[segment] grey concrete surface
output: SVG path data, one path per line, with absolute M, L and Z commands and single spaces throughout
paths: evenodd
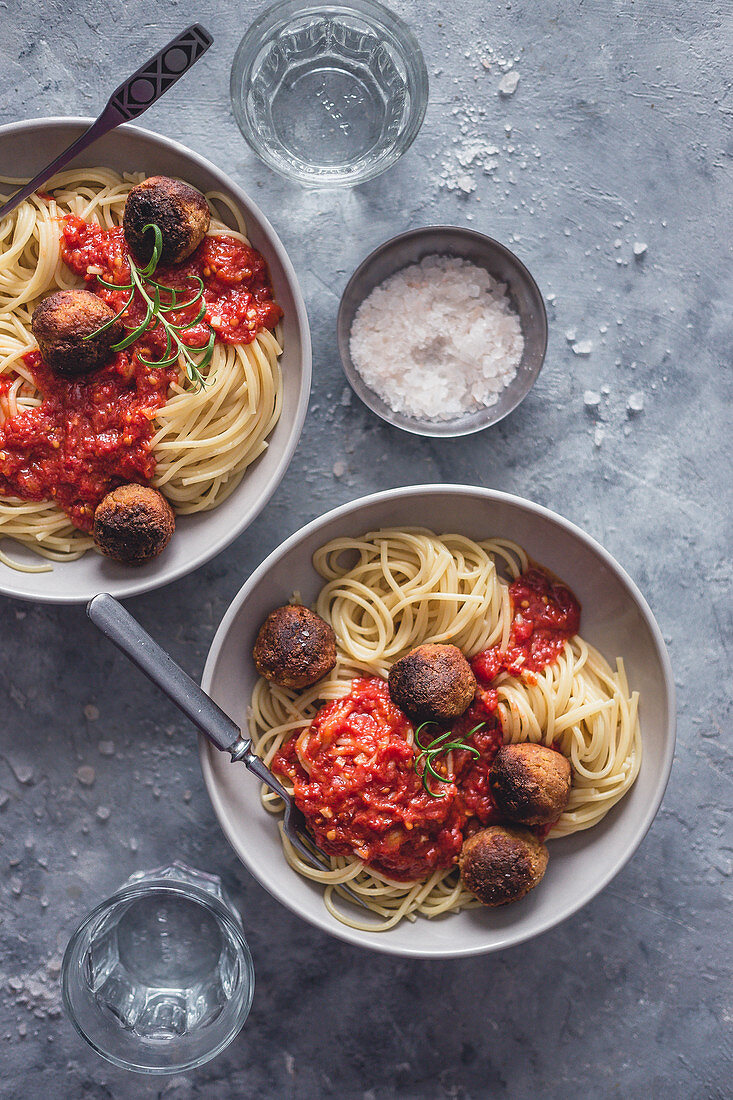
M 228 71 L 237 41 L 262 4 L 48 0 L 36 5 L 0 1 L 0 119 L 95 112 L 119 77 L 194 17 L 208 25 L 217 42 L 192 76 L 145 116 L 144 124 L 183 141 L 224 168 L 254 196 L 281 235 L 301 280 L 313 328 L 315 379 L 309 417 L 292 466 L 264 514 L 218 559 L 168 589 L 129 602 L 131 609 L 193 675 L 200 675 L 209 642 L 230 599 L 255 565 L 286 535 L 328 507 L 381 487 L 431 480 L 475 482 L 522 494 L 564 514 L 599 539 L 641 585 L 667 638 L 680 694 L 677 759 L 662 810 L 636 856 L 604 893 L 571 920 L 529 944 L 495 956 L 450 963 L 402 962 L 350 948 L 317 932 L 274 902 L 237 862 L 220 832 L 201 783 L 193 731 L 94 634 L 81 611 L 0 601 L 0 973 L 0 1095 L 15 1098 L 326 1098 L 638 1097 L 719 1098 L 731 1095 L 730 893 L 733 852 L 730 828 L 731 479 L 730 243 L 730 4 L 689 0 L 550 0 L 541 4 L 392 0 L 423 42 L 432 92 L 424 126 L 413 148 L 390 173 L 356 190 L 307 193 L 269 173 L 241 141 L 228 106 Z M 429 442 L 378 423 L 346 390 L 334 342 L 337 299 L 355 265 L 375 243 L 400 230 L 430 221 L 472 225 L 510 244 L 531 269 L 547 296 L 551 335 L 546 365 L 533 391 L 518 411 L 493 431 L 460 441 Z M 258 987 L 247 1029 L 221 1058 L 196 1072 L 157 1081 L 120 1072 L 98 1059 L 57 1012 L 54 962 L 78 918 L 133 870 L 175 857 L 221 873 L 240 905 L 255 960 Z M 509 60 L 521 75 L 515 95 L 502 99 L 496 88 Z M 572 340 L 593 342 L 588 355 L 574 353 Z M 91 786 L 78 781 L 80 767 L 95 769 Z M 629 410 L 629 395 L 640 393 L 644 410 Z M 584 405 L 585 390 L 601 395 L 598 407 Z

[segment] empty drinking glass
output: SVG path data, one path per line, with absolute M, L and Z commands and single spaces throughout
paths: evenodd
M 234 59 L 231 77 L 231 96 L 235 118 L 246 140 L 261 159 L 286 176 L 312 186 L 361 183 L 391 166 L 412 143 L 422 123 L 428 99 L 428 76 L 418 43 L 405 23 L 375 0 L 337 0 L 333 3 L 281 0 L 256 20 L 243 37 Z
M 241 919 L 224 892 L 219 878 L 194 870 L 177 861 L 170 866 L 133 875 L 112 897 L 98 905 L 85 919 L 69 941 L 62 964 L 63 1005 L 78 1031 L 99 1054 L 120 1067 L 148 1073 L 174 1073 L 203 1064 L 224 1049 L 238 1033 L 249 1014 L 254 988 L 254 974 L 250 952 L 242 934 Z

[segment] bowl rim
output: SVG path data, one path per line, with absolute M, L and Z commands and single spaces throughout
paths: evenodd
M 546 358 L 549 333 L 547 311 L 542 291 L 524 262 L 503 243 L 473 228 L 448 224 L 432 224 L 410 229 L 389 238 L 373 249 L 357 266 L 346 285 L 341 296 L 337 316 L 337 341 L 343 370 L 350 385 L 362 402 L 376 415 L 388 424 L 415 435 L 431 438 L 456 438 L 482 431 L 499 423 L 518 408 L 535 384 Z M 350 328 L 346 331 L 345 302 L 371 265 L 387 249 L 399 243 L 423 236 L 427 237 L 438 232 L 454 233 L 477 242 L 489 251 L 496 250 L 514 265 L 535 293 L 540 306 L 538 318 L 542 349 L 537 365 L 527 375 L 526 386 L 512 405 L 499 413 L 498 403 L 448 421 L 428 421 L 395 412 L 365 382 L 353 363 L 350 351 Z
M 310 330 L 304 298 L 292 263 L 277 233 L 256 202 L 229 175 L 208 159 L 180 142 L 139 126 L 125 123 L 115 129 L 143 139 L 188 159 L 203 171 L 214 176 L 244 209 L 254 212 L 258 228 L 267 239 L 268 246 L 276 256 L 282 268 L 295 305 L 295 322 L 302 346 L 302 376 L 295 414 L 283 452 L 264 492 L 214 543 L 174 568 L 162 568 L 159 575 L 136 580 L 133 573 L 130 579 L 110 585 L 116 597 L 128 598 L 163 587 L 194 571 L 224 550 L 255 520 L 274 494 L 291 462 L 301 436 L 309 402 L 312 379 L 312 350 Z M 19 120 L 0 126 L 0 143 L 7 134 L 72 128 L 82 132 L 95 121 L 92 117 L 76 116 L 53 116 Z M 5 575 L 8 569 L 0 572 L 0 594 L 13 598 L 57 605 L 83 604 L 95 593 L 91 590 L 83 595 L 69 594 L 27 594 L 16 591 Z
M 662 676 L 668 718 L 662 764 L 657 774 L 654 791 L 638 826 L 632 843 L 615 858 L 597 885 L 586 889 L 558 915 L 546 918 L 536 929 L 519 934 L 506 934 L 500 944 L 443 950 L 408 949 L 390 942 L 386 934 L 383 942 L 363 941 L 363 931 L 333 921 L 324 906 L 322 915 L 301 912 L 282 889 L 270 881 L 262 881 L 249 866 L 247 847 L 229 824 L 211 762 L 217 753 L 203 735 L 199 735 L 199 757 L 206 789 L 221 829 L 241 862 L 270 894 L 294 913 L 318 929 L 356 946 L 400 957 L 423 958 L 455 958 L 486 954 L 516 946 L 548 931 L 575 914 L 601 892 L 633 857 L 647 834 L 662 802 L 670 776 L 676 744 L 676 693 L 673 671 L 662 633 L 646 600 L 628 573 L 598 541 L 574 523 L 544 506 L 515 494 L 474 485 L 432 483 L 405 486 L 368 494 L 332 509 L 301 527 L 276 547 L 250 575 L 234 597 L 223 617 L 212 641 L 202 674 L 201 685 L 206 692 L 210 691 L 217 664 L 231 626 L 252 591 L 266 581 L 269 570 L 303 540 L 337 519 L 350 517 L 372 504 L 403 499 L 418 494 L 422 497 L 447 493 L 508 504 L 553 522 L 596 554 L 628 591 L 650 631 Z

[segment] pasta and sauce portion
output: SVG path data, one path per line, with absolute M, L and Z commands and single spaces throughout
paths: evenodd
M 275 302 L 266 261 L 249 243 L 242 214 L 221 192 L 204 195 L 181 181 L 99 168 L 63 171 L 0 223 L 0 539 L 14 538 L 48 559 L 68 562 L 93 547 L 130 565 L 146 561 L 166 548 L 178 515 L 216 508 L 237 486 L 251 463 L 263 452 L 282 409 L 280 307 Z M 49 569 L 49 565 L 19 565 L 0 551 L 0 561 L 27 570 Z
M 628 792 L 638 774 L 642 754 L 637 693 L 629 691 L 622 658 L 612 667 L 580 634 L 581 607 L 570 589 L 529 559 L 517 544 L 498 538 L 478 542 L 457 534 L 437 535 L 426 529 L 382 529 L 357 538 L 337 538 L 315 553 L 314 566 L 325 581 L 313 610 L 295 604 L 273 610 L 260 631 L 253 655 L 260 677 L 253 694 L 248 726 L 257 752 L 291 788 L 315 840 L 331 859 L 331 870 L 318 870 L 302 860 L 283 835 L 285 857 L 297 872 L 323 885 L 325 904 L 335 918 L 357 929 L 388 930 L 405 918 L 432 917 L 476 905 L 503 905 L 521 898 L 541 881 L 549 855 L 545 841 L 592 827 Z M 374 918 L 341 903 L 339 886 L 345 884 L 362 899 Z M 265 807 L 277 814 L 280 800 L 264 788 Z

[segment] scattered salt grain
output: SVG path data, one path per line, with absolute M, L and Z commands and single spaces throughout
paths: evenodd
M 103 740 L 98 743 L 97 749 L 101 756 L 113 756 L 115 753 L 115 743 L 111 740 Z
M 346 464 L 341 460 L 337 460 L 333 466 L 333 475 L 337 478 L 341 478 L 344 474 L 346 470 Z
M 17 1006 L 23 1006 L 38 1019 L 57 1018 L 61 1013 L 58 979 L 61 967 L 61 958 L 54 956 L 31 973 L 27 973 L 11 977 L 7 982 L 7 987 Z M 20 1023 L 18 1030 L 19 1034 L 24 1035 L 27 1029 L 25 1023 Z
M 633 252 L 635 257 L 639 258 L 645 254 L 647 250 L 647 244 L 643 242 L 636 241 L 633 245 Z
M 577 334 L 576 329 L 573 328 L 566 330 L 565 335 L 566 340 L 571 344 L 575 342 L 577 338 Z
M 94 768 L 87 765 L 83 765 L 77 769 L 76 776 L 79 783 L 85 786 L 90 786 L 94 784 L 96 776 Z
M 587 409 L 596 409 L 600 404 L 601 397 L 597 391 L 587 390 L 584 393 L 584 404 Z
M 350 347 L 354 364 L 364 380 L 395 412 L 424 419 L 447 420 L 496 403 L 500 393 L 516 375 L 524 345 L 519 318 L 511 307 L 504 284 L 499 283 L 485 270 L 461 258 L 431 255 L 388 278 L 367 297 L 358 310 L 351 330 Z
M 503 75 L 498 86 L 499 94 L 503 96 L 510 96 L 514 94 L 517 88 L 520 78 L 519 73 L 515 70 L 511 70 Z
M 459 163 L 464 168 L 469 168 L 473 163 L 478 163 L 488 172 L 494 170 L 496 163 L 494 159 L 498 156 L 500 151 L 498 147 L 482 139 L 477 139 L 464 144 L 455 155 Z
M 599 449 L 605 436 L 605 429 L 600 425 L 595 428 L 594 435 L 594 446 Z
M 468 196 L 476 190 L 476 183 L 468 172 L 461 172 L 451 181 L 446 181 L 446 187 L 450 190 L 457 190 Z
M 22 880 L 17 876 L 11 876 L 10 881 L 10 885 L 11 893 L 16 897 L 20 896 L 22 892 L 23 886 Z
M 627 407 L 630 413 L 637 413 L 642 411 L 644 407 L 644 394 L 640 391 L 635 391 L 628 397 Z
M 587 356 L 592 352 L 593 344 L 591 340 L 585 340 L 573 344 L 573 353 L 580 356 Z
M 9 758 L 8 763 L 17 781 L 23 785 L 31 785 L 33 781 L 33 767 Z
M 96 815 L 97 819 L 104 822 L 108 820 L 110 816 L 111 812 L 109 808 L 105 806 L 99 805 L 96 811 Z

